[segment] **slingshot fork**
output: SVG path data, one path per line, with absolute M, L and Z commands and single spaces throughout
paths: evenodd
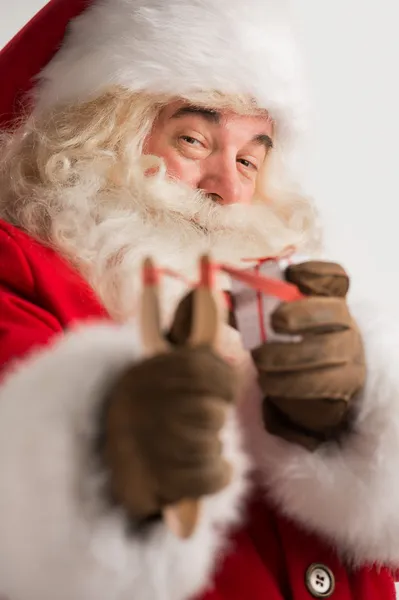
M 212 293 L 213 283 L 213 272 L 209 257 L 205 256 L 200 259 L 200 277 L 199 284 L 193 292 L 193 314 L 188 345 L 192 346 L 207 345 L 211 347 L 215 345 L 218 328 L 219 315 L 217 303 Z M 149 355 L 172 351 L 172 347 L 165 339 L 162 333 L 159 300 L 159 272 L 151 259 L 146 259 L 143 265 L 143 289 L 141 311 L 141 328 L 144 347 Z M 169 529 L 178 537 L 184 539 L 191 537 L 195 530 L 200 514 L 200 501 L 196 499 L 184 499 L 174 505 L 166 507 L 163 511 L 163 518 Z

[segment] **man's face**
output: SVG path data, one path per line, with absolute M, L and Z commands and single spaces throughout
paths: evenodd
M 202 190 L 224 205 L 236 203 L 249 204 L 253 198 L 258 173 L 272 144 L 273 124 L 267 116 L 244 116 L 228 111 L 219 112 L 188 105 L 181 102 L 173 102 L 162 111 L 144 145 L 144 153 L 156 155 L 164 160 L 168 174 L 196 189 Z

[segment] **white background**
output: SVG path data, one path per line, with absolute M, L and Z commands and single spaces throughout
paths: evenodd
M 309 144 L 311 161 L 306 172 L 308 188 L 322 207 L 327 226 L 327 238 L 334 250 L 334 254 L 354 270 L 359 281 L 369 293 L 378 291 L 396 309 L 399 292 L 399 103 L 399 82 L 398 73 L 399 51 L 399 0 L 294 0 L 313 98 L 314 116 L 313 129 Z
M 293 0 L 298 19 L 298 28 L 307 63 L 309 81 L 312 89 L 314 121 L 308 144 L 308 154 L 303 171 L 307 188 L 321 206 L 325 218 L 328 245 L 336 258 L 346 263 L 368 295 L 380 294 L 394 309 L 398 305 L 399 287 L 399 168 L 399 82 L 398 73 L 399 51 L 399 0 Z M 45 2 L 39 0 L 0 0 L 0 49 Z
M 313 97 L 313 127 L 310 134 L 303 173 L 307 189 L 322 208 L 330 255 L 344 262 L 368 294 L 380 293 L 394 308 L 399 290 L 399 230 L 397 225 L 399 218 L 399 178 L 397 165 L 399 158 L 399 84 L 398 77 L 399 43 L 398 38 L 399 0 L 292 0 L 298 17 L 298 29 L 306 60 L 309 80 Z M 45 3 L 40 0 L 0 0 L 0 48 Z

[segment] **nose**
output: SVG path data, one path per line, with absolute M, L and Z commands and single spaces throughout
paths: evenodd
M 237 168 L 236 157 L 220 156 L 209 161 L 206 165 L 198 187 L 210 195 L 213 195 L 221 205 L 230 205 L 242 202 L 242 186 Z

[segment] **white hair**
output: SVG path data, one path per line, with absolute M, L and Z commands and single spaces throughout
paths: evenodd
M 65 105 L 30 117 L 6 137 L 2 148 L 0 182 L 0 216 L 56 250 L 68 259 L 91 284 L 112 316 L 118 319 L 126 319 L 134 309 L 140 262 L 145 255 L 153 254 L 158 261 L 191 277 L 198 254 L 208 251 L 217 259 L 238 264 L 243 258 L 281 254 L 289 245 L 308 252 L 317 247 L 318 239 L 317 219 L 312 203 L 281 177 L 281 170 L 277 170 L 278 149 L 260 173 L 252 207 L 220 206 L 200 191 L 189 189 L 185 184 L 168 178 L 160 158 L 142 155 L 144 141 L 161 109 L 173 99 L 159 95 L 130 92 L 114 87 L 90 103 Z M 243 114 L 261 113 L 254 103 L 243 97 L 208 93 L 182 98 L 188 102 L 217 109 L 225 107 Z M 146 176 L 148 168 L 156 165 L 156 175 Z

